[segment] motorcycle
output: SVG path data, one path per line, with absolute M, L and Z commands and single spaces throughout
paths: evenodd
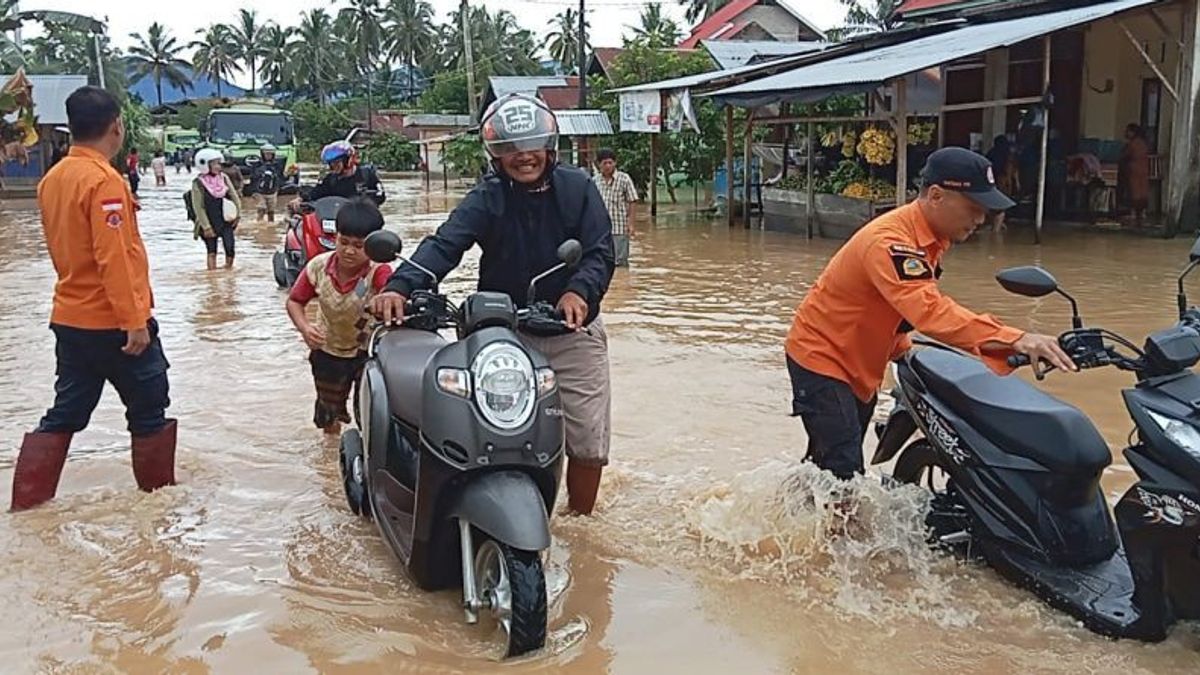
M 280 288 L 287 289 L 293 285 L 306 264 L 318 254 L 336 249 L 336 214 L 347 200 L 341 197 L 324 197 L 311 203 L 305 202 L 300 205 L 298 213 L 292 215 L 285 232 L 283 248 L 274 253 L 272 262 L 275 279 Z
M 1134 374 L 1135 384 L 1121 393 L 1136 430 L 1123 454 L 1139 479 L 1115 504 L 1115 522 L 1100 486 L 1101 473 L 1112 462 L 1109 448 L 1091 421 L 1076 408 L 1041 391 L 1017 377 L 999 377 L 974 358 L 929 341 L 894 364 L 896 407 L 876 430 L 881 441 L 871 463 L 878 466 L 896 458 L 893 478 L 901 483 L 924 484 L 932 493 L 932 508 L 927 520 L 933 543 L 983 560 L 1004 576 L 1104 636 L 1160 642 L 1176 621 L 1200 619 L 1200 418 L 1200 377 L 1190 369 L 1200 360 L 1200 310 L 1188 308 L 1183 281 L 1200 262 L 1200 240 L 1178 282 L 1179 321 L 1172 327 L 1150 334 L 1141 348 L 1122 336 L 1101 328 L 1085 328 L 1076 303 L 1048 272 L 1034 266 L 1002 270 L 996 277 L 1005 290 L 1031 298 L 1059 293 L 1072 304 L 1072 328 L 1059 336 L 1059 344 L 1080 370 L 1111 367 Z M 1039 381 L 1050 371 L 1022 355 L 1008 358 L 1012 367 L 1032 366 Z
M 421 589 L 436 590 L 461 586 L 466 622 L 475 625 L 485 613 L 505 631 L 505 655 L 516 656 L 545 646 L 547 601 L 542 553 L 550 547 L 549 515 L 555 503 L 562 472 L 565 441 L 562 410 L 554 372 L 544 356 L 522 345 L 517 329 L 537 335 L 559 335 L 570 331 L 559 312 L 546 302 L 533 302 L 537 282 L 577 265 L 583 251 L 578 241 L 568 240 L 559 249 L 560 264 L 536 277 L 530 285 L 528 307 L 518 310 L 506 293 L 474 292 L 458 309 L 437 290 L 437 277 L 403 257 L 434 279 L 433 291 L 416 291 L 408 301 L 402 326 L 379 325 L 373 332 L 355 400 L 356 425 L 341 437 L 340 468 L 348 504 L 353 513 L 374 520 L 385 542 Z M 397 234 L 382 230 L 367 237 L 366 251 L 374 262 L 397 260 L 401 243 Z M 458 340 L 449 341 L 438 333 L 443 329 L 455 329 Z

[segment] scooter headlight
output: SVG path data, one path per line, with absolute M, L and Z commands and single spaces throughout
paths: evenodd
M 537 391 L 537 382 L 532 364 L 526 353 L 513 343 L 497 342 L 483 348 L 476 357 L 471 368 L 476 404 L 487 421 L 500 429 L 509 430 L 520 427 L 528 421 L 534 410 Z
M 1147 409 L 1148 415 L 1162 431 L 1166 437 L 1195 458 L 1200 461 L 1200 431 L 1194 426 L 1182 420 L 1171 418 Z

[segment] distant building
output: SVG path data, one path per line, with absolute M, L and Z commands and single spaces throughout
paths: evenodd
M 89 84 L 86 75 L 25 75 L 32 85 L 33 113 L 37 117 L 39 141 L 35 146 L 28 148 L 28 162 L 23 165 L 15 160 L 7 162 L 1 167 L 6 187 L 35 184 L 48 169 L 55 145 L 68 140 L 66 106 L 66 98 L 78 88 Z M 0 85 L 8 81 L 12 75 L 0 75 Z
M 778 0 L 732 0 L 694 28 L 691 33 L 678 47 L 685 48 L 696 48 L 704 40 L 765 40 L 787 42 L 803 42 L 824 41 L 825 34 L 803 16 Z

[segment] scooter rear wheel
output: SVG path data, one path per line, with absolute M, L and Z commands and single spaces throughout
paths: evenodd
M 937 452 L 927 440 L 921 439 L 908 445 L 901 453 L 896 463 L 893 476 L 896 481 L 924 487 L 932 494 L 930 509 L 925 521 L 930 530 L 930 542 L 964 556 L 972 557 L 971 539 L 963 537 L 972 531 L 970 515 L 960 497 L 950 474 Z
M 342 434 L 339 456 L 340 471 L 348 504 L 354 514 L 371 519 L 371 506 L 369 502 L 365 473 L 366 471 L 362 437 L 357 429 L 351 429 Z
M 547 629 L 547 598 L 543 565 L 538 552 L 521 550 L 489 539 L 479 547 L 475 559 L 475 572 L 480 598 L 485 600 L 492 616 L 505 632 L 507 641 L 505 657 L 514 657 L 542 648 L 545 644 Z

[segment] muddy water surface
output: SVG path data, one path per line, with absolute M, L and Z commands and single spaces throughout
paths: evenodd
M 246 224 L 241 228 L 236 270 L 207 273 L 178 201 L 185 181 L 172 175 L 170 189 L 143 188 L 142 232 L 149 250 L 164 342 L 172 365 L 172 414 L 180 419 L 179 486 L 146 496 L 134 490 L 119 400 L 107 392 L 89 430 L 76 438 L 57 501 L 30 513 L 0 516 L 0 655 L 4 672 L 271 673 L 479 672 L 750 673 L 1177 673 L 1200 672 L 1200 625 L 1180 625 L 1163 645 L 1100 639 L 983 568 L 961 564 L 925 550 L 921 528 L 923 498 L 916 492 L 885 492 L 868 479 L 858 483 L 864 509 L 846 536 L 831 539 L 824 508 L 832 486 L 801 463 L 803 427 L 787 416 L 788 388 L 780 347 L 792 309 L 836 247 L 835 243 L 738 230 L 680 215 L 666 215 L 634 245 L 633 269 L 619 271 L 607 302 L 614 380 L 614 449 L 597 518 L 557 518 L 549 571 L 552 594 L 551 641 L 544 653 L 500 667 L 492 634 L 462 625 L 456 593 L 419 593 L 403 576 L 373 528 L 346 510 L 336 467 L 336 447 L 311 426 L 311 387 L 303 345 L 288 323 L 270 273 L 270 256 L 281 238 L 280 225 Z M 996 269 L 1013 264 L 1045 264 L 1076 295 L 1088 321 L 1136 338 L 1172 320 L 1173 280 L 1190 243 L 1093 234 L 1055 234 L 1039 249 L 1019 234 L 983 237 L 951 253 L 943 286 L 968 305 L 996 313 L 1017 325 L 1051 333 L 1067 326 L 1067 307 L 1055 298 L 1033 301 L 1006 296 L 991 279 Z M 34 204 L 17 202 L 0 209 L 0 326 L 0 497 L 5 501 L 20 435 L 36 422 L 52 395 L 53 343 L 45 324 L 53 281 Z M 1090 413 L 1117 455 L 1104 484 L 1115 498 L 1133 479 L 1118 454 L 1131 426 L 1118 398 L 1127 376 L 1102 371 L 1048 380 L 1044 386 Z M 411 245 L 441 222 L 453 199 L 400 182 L 391 186 L 385 214 Z M 471 287 L 474 256 L 445 288 L 460 294 Z

